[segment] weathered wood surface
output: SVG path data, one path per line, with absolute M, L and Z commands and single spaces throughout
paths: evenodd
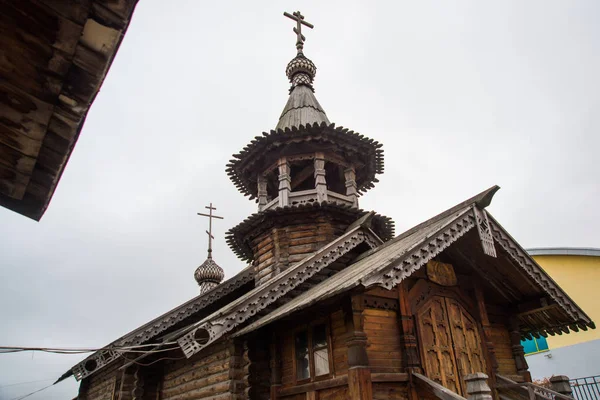
M 300 215 L 296 221 L 277 225 L 265 231 L 251 240 L 255 262 L 255 278 L 258 285 L 271 278 L 280 271 L 314 253 L 321 247 L 342 234 L 346 228 L 348 223 L 333 220 L 320 213 L 309 213 L 305 215 Z
M 433 398 L 444 400 L 465 400 L 465 398 L 461 396 L 456 393 L 421 374 L 417 373 L 413 373 L 413 381 L 418 390 L 419 394 L 428 399 Z
M 87 112 L 105 76 L 127 26 L 137 0 L 121 0 L 117 1 L 91 0 L 75 2 L 30 0 L 13 1 L 1 0 L 0 5 L 0 47 L 4 50 L 0 62 L 0 75 L 4 78 L 0 84 L 0 188 L 0 204 L 36 220 L 41 217 L 47 206 L 75 143 Z
M 400 341 L 400 332 L 398 322 L 397 312 L 392 310 L 373 309 L 367 308 L 364 311 L 365 326 L 364 328 L 367 336 L 367 351 L 370 367 L 372 372 L 401 372 L 402 368 L 402 347 Z
M 160 398 L 164 400 L 178 400 L 211 398 L 215 396 L 230 395 L 233 381 L 241 379 L 241 373 L 234 373 L 237 368 L 234 350 L 230 345 L 223 343 L 208 348 L 191 358 L 167 363 L 165 367 Z

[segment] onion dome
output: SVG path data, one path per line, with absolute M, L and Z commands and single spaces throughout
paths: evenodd
M 194 277 L 200 287 L 200 294 L 205 293 L 221 283 L 224 278 L 224 271 L 221 267 L 217 265 L 215 261 L 210 256 L 195 270 Z
M 312 86 L 316 72 L 316 66 L 311 60 L 305 57 L 303 53 L 299 53 L 296 57 L 289 62 L 286 68 L 286 74 L 291 84 L 290 93 L 296 86 L 305 85 L 314 90 Z
M 295 58 L 291 60 L 286 69 L 286 74 L 291 84 L 290 91 L 290 95 L 277 124 L 276 130 L 308 125 L 325 123 L 327 125 L 331 124 L 323 108 L 317 100 L 314 94 L 313 82 L 316 72 L 316 67 L 312 61 L 304 56 L 303 53 L 299 53 Z

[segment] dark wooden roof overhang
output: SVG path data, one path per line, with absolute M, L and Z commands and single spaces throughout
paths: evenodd
M 382 144 L 377 142 L 349 129 L 322 122 L 321 124 L 315 123 L 283 130 L 273 130 L 260 136 L 256 136 L 240 153 L 233 155 L 233 159 L 227 164 L 226 172 L 240 192 L 252 199 L 257 196 L 257 174 L 261 173 L 270 167 L 281 155 L 292 155 L 302 151 L 303 143 L 320 149 L 329 147 L 348 161 L 352 161 L 357 165 L 356 174 L 357 190 L 364 192 L 373 187 L 378 180 L 374 175 L 384 173 L 384 162 Z
M 595 324 L 586 314 L 512 237 L 493 217 L 489 215 L 490 226 L 496 247 L 502 249 L 503 259 L 511 262 L 514 271 L 519 271 L 518 276 L 511 272 L 508 266 L 503 266 L 505 279 L 512 281 L 515 286 L 529 284 L 529 291 L 521 290 L 522 296 L 515 304 L 514 312 L 518 321 L 522 337 L 528 339 L 535 337 L 575 332 L 580 330 L 595 329 Z
M 369 212 L 351 207 L 350 206 L 323 202 L 325 203 L 308 203 L 280 208 L 271 209 L 253 214 L 236 226 L 230 229 L 226 234 L 226 240 L 229 246 L 240 259 L 251 262 L 253 258 L 253 253 L 249 243 L 252 238 L 276 225 L 285 225 L 298 219 L 299 216 L 303 214 L 321 212 L 325 213 L 333 218 L 345 220 L 349 225 Z M 384 242 L 394 237 L 394 223 L 391 218 L 377 214 L 375 214 L 371 220 L 371 228 Z M 260 226 L 260 232 L 256 229 Z
M 113 60 L 129 24 L 137 0 L 92 0 L 82 1 L 0 0 L 0 45 L 2 52 L 0 59 L 0 177 L 0 205 L 38 221 L 46 210 L 77 140 L 87 114 Z

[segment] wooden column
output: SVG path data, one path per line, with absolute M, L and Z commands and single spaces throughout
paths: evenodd
M 271 382 L 270 399 L 275 400 L 278 398 L 279 390 L 281 389 L 282 381 L 281 358 L 281 350 L 278 336 L 274 332 L 271 337 L 270 348 L 270 358 L 271 378 Z
M 495 385 L 495 377 L 498 372 L 499 367 L 492 337 L 492 328 L 490 324 L 485 303 L 484 295 L 481 286 L 481 282 L 477 281 L 474 286 L 480 320 L 482 324 L 484 332 L 484 339 L 490 363 L 492 375 L 492 384 Z
M 511 317 L 509 322 L 510 326 L 510 337 L 513 355 L 515 361 L 517 372 L 520 375 L 524 378 L 526 382 L 531 382 L 531 375 L 528 370 L 528 366 L 527 362 L 525 358 L 525 353 L 522 345 L 521 344 L 521 335 L 519 329 L 519 325 L 518 321 L 515 317 Z
M 345 177 L 346 195 L 353 199 L 353 207 L 358 207 L 358 196 L 356 180 L 356 173 L 354 167 L 350 167 L 345 169 L 344 174 Z
M 278 163 L 279 177 L 279 206 L 282 207 L 289 205 L 289 198 L 291 190 L 291 184 L 290 167 L 287 161 L 286 157 L 281 157 Z
M 267 181 L 266 177 L 261 174 L 259 174 L 257 179 L 257 183 L 258 189 L 257 188 L 258 200 L 258 207 L 259 211 L 262 211 L 266 205 L 268 201 L 267 196 Z
M 414 319 L 409 302 L 408 295 L 408 290 L 406 286 L 406 282 L 402 282 L 397 286 L 399 306 L 398 314 L 400 329 L 400 340 L 402 347 L 402 365 L 406 373 L 407 372 L 413 372 L 422 373 L 422 367 L 419 356 L 419 352 Z
M 314 167 L 315 187 L 317 191 L 317 200 L 319 203 L 327 201 L 327 188 L 326 181 L 325 160 L 323 152 L 316 152 L 314 162 Z
M 348 364 L 349 368 L 348 373 L 349 399 L 354 400 L 369 400 L 373 399 L 371 376 L 366 348 L 367 344 L 367 337 L 364 331 L 364 304 L 362 296 L 353 296 L 350 303 L 345 310 L 345 317 L 346 329 L 348 336 L 346 342 L 348 349 Z

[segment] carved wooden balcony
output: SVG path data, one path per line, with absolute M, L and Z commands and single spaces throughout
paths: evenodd
M 357 208 L 359 206 L 355 196 L 350 196 L 334 192 L 335 191 L 327 190 L 324 192 L 325 196 L 322 200 L 320 199 L 321 195 L 317 189 L 311 189 L 309 190 L 305 190 L 294 192 L 289 192 L 287 198 L 288 202 L 282 202 L 279 196 L 269 201 L 263 206 L 259 205 L 259 211 L 269 210 L 274 209 L 279 207 L 303 205 L 308 203 L 325 202 L 349 206 Z

